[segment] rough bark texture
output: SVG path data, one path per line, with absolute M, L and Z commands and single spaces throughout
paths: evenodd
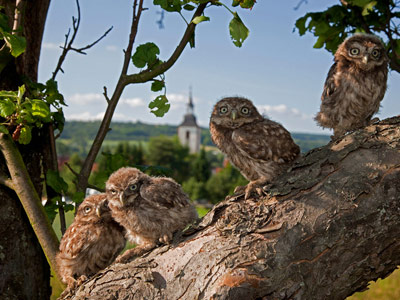
M 265 197 L 245 201 L 242 196 L 228 198 L 216 206 L 203 220 L 193 233 L 185 237 L 176 237 L 173 245 L 157 248 L 150 253 L 127 264 L 115 264 L 95 276 L 78 288 L 73 295 L 66 295 L 63 299 L 343 299 L 355 292 L 366 288 L 369 281 L 389 275 L 400 263 L 400 118 L 392 118 L 348 135 L 340 140 L 311 151 L 297 161 L 292 168 L 268 188 L 268 193 Z
M 49 299 L 51 292 L 49 281 L 50 275 L 50 270 L 42 250 L 16 194 L 5 186 L 0 185 L 0 298 L 6 300 L 13 299 Z M 21 77 L 26 76 L 35 81 L 37 77 L 38 64 L 44 25 L 50 0 L 36 0 L 34 1 L 22 1 L 26 14 L 22 21 L 23 31 L 27 41 L 27 51 L 17 59 L 11 59 L 6 67 L 0 74 L 0 88 L 7 90 L 16 90 L 22 83 Z M 35 187 L 40 194 L 42 187 L 41 168 L 43 145 L 43 135 L 36 131 L 30 145 L 19 148 Z M 15 1 L 0 0 L 0 5 L 4 6 L 11 23 L 14 16 Z M 2 156 L 0 154 L 0 168 L 2 172 L 7 173 L 7 167 Z

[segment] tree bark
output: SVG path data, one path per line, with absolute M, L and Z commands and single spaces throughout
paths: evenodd
M 128 264 L 113 264 L 90 279 L 71 294 L 65 295 L 62 299 L 344 299 L 355 292 L 366 288 L 369 281 L 388 276 L 400 263 L 400 117 L 385 120 L 352 133 L 323 147 L 312 150 L 296 161 L 290 170 L 267 187 L 266 195 L 257 199 L 244 200 L 242 195 L 230 197 L 218 204 L 203 219 L 199 225 L 180 236 L 176 236 L 172 245 L 160 247 Z
M 51 293 L 50 282 L 50 270 L 43 252 L 21 204 L 16 194 L 4 185 L 0 185 L 0 298 L 6 300 L 23 299 L 49 299 Z M 26 52 L 16 59 L 12 58 L 0 74 L 0 89 L 11 90 L 17 90 L 22 83 L 22 77 L 27 77 L 36 82 L 43 31 L 50 0 L 41 0 L 29 1 L 23 0 L 19 1 L 23 18 L 20 21 L 27 44 Z M 20 150 L 33 183 L 40 196 L 43 182 L 42 177 L 42 155 L 44 144 L 43 132 L 35 131 L 31 143 L 26 146 L 21 146 Z M 10 26 L 13 27 L 16 1 L 0 0 L 0 4 L 4 9 L 9 18 Z M 2 156 L 0 156 L 0 170 L 7 175 L 7 167 Z

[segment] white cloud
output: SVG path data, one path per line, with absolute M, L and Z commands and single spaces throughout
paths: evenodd
M 130 98 L 126 99 L 121 99 L 120 103 L 124 103 L 132 107 L 139 107 L 146 106 L 146 105 L 145 101 L 141 98 Z
M 113 45 L 107 45 L 105 48 L 106 50 L 112 52 L 116 52 L 119 48 L 117 46 Z
M 284 116 L 289 117 L 299 118 L 303 120 L 311 119 L 313 115 L 306 114 L 300 111 L 296 108 L 290 108 L 283 104 L 278 105 L 274 106 L 268 105 L 264 105 L 258 106 L 259 111 L 262 113 L 266 114 L 272 118 Z
M 46 44 L 46 42 L 42 44 L 42 48 L 52 50 L 56 50 L 60 49 L 61 45 L 61 44 L 52 43 L 48 42 Z
M 104 97 L 104 95 L 96 93 L 87 93 L 83 94 L 78 93 L 74 94 L 72 96 L 66 97 L 67 104 L 70 103 L 74 103 L 83 105 L 90 104 L 101 101 L 106 101 Z

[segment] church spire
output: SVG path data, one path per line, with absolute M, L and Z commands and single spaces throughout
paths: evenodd
M 187 114 L 193 115 L 194 113 L 194 109 L 192 93 L 192 86 L 190 86 L 189 89 L 189 101 L 187 107 Z

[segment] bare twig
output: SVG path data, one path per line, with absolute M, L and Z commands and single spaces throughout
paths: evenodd
M 0 184 L 1 184 L 13 190 L 14 190 L 14 186 L 12 180 L 5 175 L 4 173 L 0 172 Z
M 103 94 L 108 104 L 110 101 L 110 100 L 107 93 L 107 87 L 105 86 L 103 87 L 104 91 Z
M 69 164 L 68 162 L 63 163 L 66 165 L 71 172 L 72 173 L 77 177 L 79 176 L 79 173 L 78 173 L 74 170 L 73 169 Z
M 78 14 L 77 18 L 72 17 L 72 30 L 73 30 L 71 38 L 69 38 L 71 31 L 71 27 L 65 36 L 64 46 L 60 47 L 63 49 L 62 53 L 59 58 L 55 71 L 53 72 L 52 79 L 54 80 L 56 77 L 58 72 L 60 71 L 63 73 L 62 65 L 65 59 L 68 52 L 70 51 L 74 51 L 81 54 L 87 54 L 83 51 L 92 47 L 105 37 L 112 29 L 114 27 L 110 27 L 102 36 L 92 43 L 84 47 L 78 48 L 72 47 L 79 29 L 81 17 L 79 0 L 76 0 L 77 10 Z
M 16 0 L 15 14 L 14 17 L 13 30 L 14 34 L 18 34 L 17 32 L 21 25 L 23 16 L 22 11 L 23 11 L 26 4 L 26 1 L 22 0 Z
M 15 192 L 20 200 L 29 219 L 31 225 L 37 237 L 49 264 L 57 276 L 58 280 L 60 280 L 59 271 L 56 262 L 56 255 L 59 245 L 58 239 L 47 217 L 42 204 L 40 198 L 35 189 L 19 151 L 9 135 L 8 134 L 0 133 L 0 150 L 3 154 L 8 168 Z
M 297 5 L 292 9 L 297 10 L 303 5 L 301 4 L 308 4 L 308 1 L 306 0 L 300 0 Z

